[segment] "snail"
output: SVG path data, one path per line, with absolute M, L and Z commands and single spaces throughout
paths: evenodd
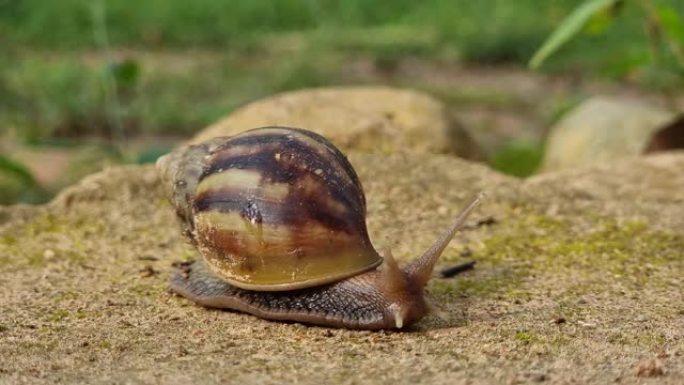
M 230 309 L 248 313 L 266 319 L 354 329 L 398 329 L 411 325 L 425 316 L 429 307 L 424 297 L 424 289 L 442 252 L 481 199 L 478 195 L 425 253 L 405 266 L 399 267 L 390 252 L 378 253 L 370 242 L 365 220 L 366 201 L 358 176 L 345 156 L 324 137 L 307 130 L 283 127 L 265 127 L 246 131 L 235 136 L 217 138 L 176 150 L 156 161 L 162 180 L 180 221 L 183 233 L 204 258 L 187 264 L 171 278 L 171 291 L 206 307 Z

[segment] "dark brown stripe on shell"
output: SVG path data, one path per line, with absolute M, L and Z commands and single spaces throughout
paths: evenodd
M 254 196 L 246 197 L 234 188 L 224 188 L 219 190 L 211 190 L 196 196 L 194 203 L 196 212 L 214 211 L 239 213 L 244 218 L 253 222 L 256 217 L 260 223 L 298 227 L 304 226 L 313 221 L 317 222 L 331 230 L 345 232 L 351 234 L 356 233 L 365 234 L 365 221 L 363 216 L 352 211 L 339 213 L 335 213 L 326 206 L 325 198 L 312 195 L 302 195 L 293 189 L 283 201 L 275 201 Z
M 299 129 L 289 129 L 294 135 L 277 132 L 270 132 L 258 133 L 257 129 L 230 139 L 216 152 L 211 164 L 207 165 L 200 179 L 217 172 L 228 169 L 234 168 L 259 171 L 265 179 L 278 183 L 294 183 L 305 174 L 310 173 L 317 169 L 321 169 L 325 175 L 326 182 L 330 184 L 329 191 L 340 201 L 349 207 L 360 209 L 359 213 L 365 215 L 365 199 L 358 176 L 345 156 L 326 139 L 315 133 Z M 244 155 L 235 155 L 221 156 L 221 149 L 238 146 L 247 148 L 252 147 L 259 149 L 254 152 L 249 151 Z M 305 135 L 323 146 L 328 153 L 320 154 L 319 149 L 297 139 L 296 134 Z M 344 173 L 343 176 L 336 174 L 338 167 L 331 166 L 331 162 L 335 162 Z M 274 158 L 276 153 L 280 153 L 283 160 L 279 161 Z M 302 163 L 307 165 L 307 171 L 301 168 Z M 287 159 L 297 159 L 290 164 Z
M 343 153 L 328 140 L 323 136 L 312 131 L 298 128 L 275 126 L 270 126 L 249 130 L 233 138 L 221 147 L 244 145 L 249 146 L 265 143 L 280 143 L 284 140 L 287 141 L 296 140 L 296 137 L 285 132 L 288 131 L 305 136 L 319 143 L 335 156 L 354 183 L 360 185 L 360 181 L 356 173 L 351 164 Z M 270 129 L 279 131 L 272 132 L 268 132 Z
M 314 219 L 333 230 L 351 231 L 350 224 L 358 230 L 365 229 L 365 198 L 357 177 L 352 168 L 339 162 L 342 158 L 331 153 L 328 157 L 306 143 L 288 138 L 284 135 L 266 134 L 234 138 L 231 142 L 240 140 L 243 147 L 248 139 L 268 138 L 268 140 L 256 140 L 253 145 L 259 152 L 243 155 L 229 155 L 222 157 L 220 152 L 216 154 L 204 172 L 204 176 L 232 169 L 239 169 L 258 172 L 262 177 L 262 183 L 286 183 L 291 186 L 288 196 L 281 202 L 273 203 L 284 207 L 272 207 L 263 202 L 266 206 L 261 215 L 270 218 L 272 222 L 300 225 Z M 195 209 L 201 211 L 216 209 L 226 211 L 241 211 L 248 204 L 247 199 L 260 199 L 258 190 L 254 191 L 254 197 L 244 196 L 244 192 L 238 191 L 231 192 L 210 190 L 194 197 Z M 325 205 L 327 199 L 332 199 L 347 209 L 346 218 L 331 214 Z M 315 183 L 314 193 L 306 192 L 306 197 L 297 186 L 307 178 Z M 318 169 L 323 170 L 320 176 L 314 172 Z M 346 171 L 346 175 L 339 175 L 340 170 Z M 338 166 L 331 166 L 331 162 L 338 162 Z M 275 154 L 280 154 L 280 160 L 276 159 Z M 280 218 L 277 210 L 282 210 Z M 287 210 L 288 205 L 294 210 Z

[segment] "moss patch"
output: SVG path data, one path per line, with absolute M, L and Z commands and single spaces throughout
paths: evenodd
M 670 285 L 653 277 L 660 268 L 667 265 L 684 270 L 681 252 L 684 248 L 684 236 L 671 232 L 652 230 L 644 221 L 621 221 L 611 218 L 597 218 L 592 228 L 578 228 L 569 221 L 530 213 L 523 214 L 518 209 L 516 215 L 498 225 L 505 230 L 482 241 L 469 258 L 478 262 L 475 272 L 452 279 L 436 281 L 430 288 L 437 296 L 461 295 L 481 297 L 502 296 L 510 300 L 525 299 L 530 296 L 523 283 L 534 285 L 535 277 L 541 274 L 553 274 L 559 272 L 575 275 L 580 282 L 567 288 L 573 295 L 589 292 L 607 284 L 619 282 L 636 289 L 649 285 L 657 287 Z

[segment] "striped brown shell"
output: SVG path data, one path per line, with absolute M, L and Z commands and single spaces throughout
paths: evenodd
M 339 280 L 373 268 L 383 261 L 370 242 L 365 221 L 365 197 L 357 175 L 344 155 L 322 136 L 306 130 L 281 127 L 266 127 L 247 131 L 234 137 L 223 137 L 177 150 L 159 160 L 158 164 L 181 222 L 185 234 L 198 249 L 213 270 L 230 283 L 244 289 L 274 291 L 310 287 Z

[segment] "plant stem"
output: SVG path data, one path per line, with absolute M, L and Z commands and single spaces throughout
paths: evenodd
M 99 49 L 103 51 L 105 58 L 107 70 L 104 73 L 104 82 L 105 104 L 106 111 L 112 112 L 106 115 L 113 117 L 110 125 L 112 132 L 111 132 L 114 143 L 120 156 L 125 156 L 126 140 L 123 124 L 121 104 L 118 95 L 118 87 L 117 82 L 110 69 L 114 62 L 111 53 L 111 48 L 109 42 L 106 21 L 106 3 L 102 0 L 97 0 L 92 3 L 92 10 L 93 33 L 94 39 Z

